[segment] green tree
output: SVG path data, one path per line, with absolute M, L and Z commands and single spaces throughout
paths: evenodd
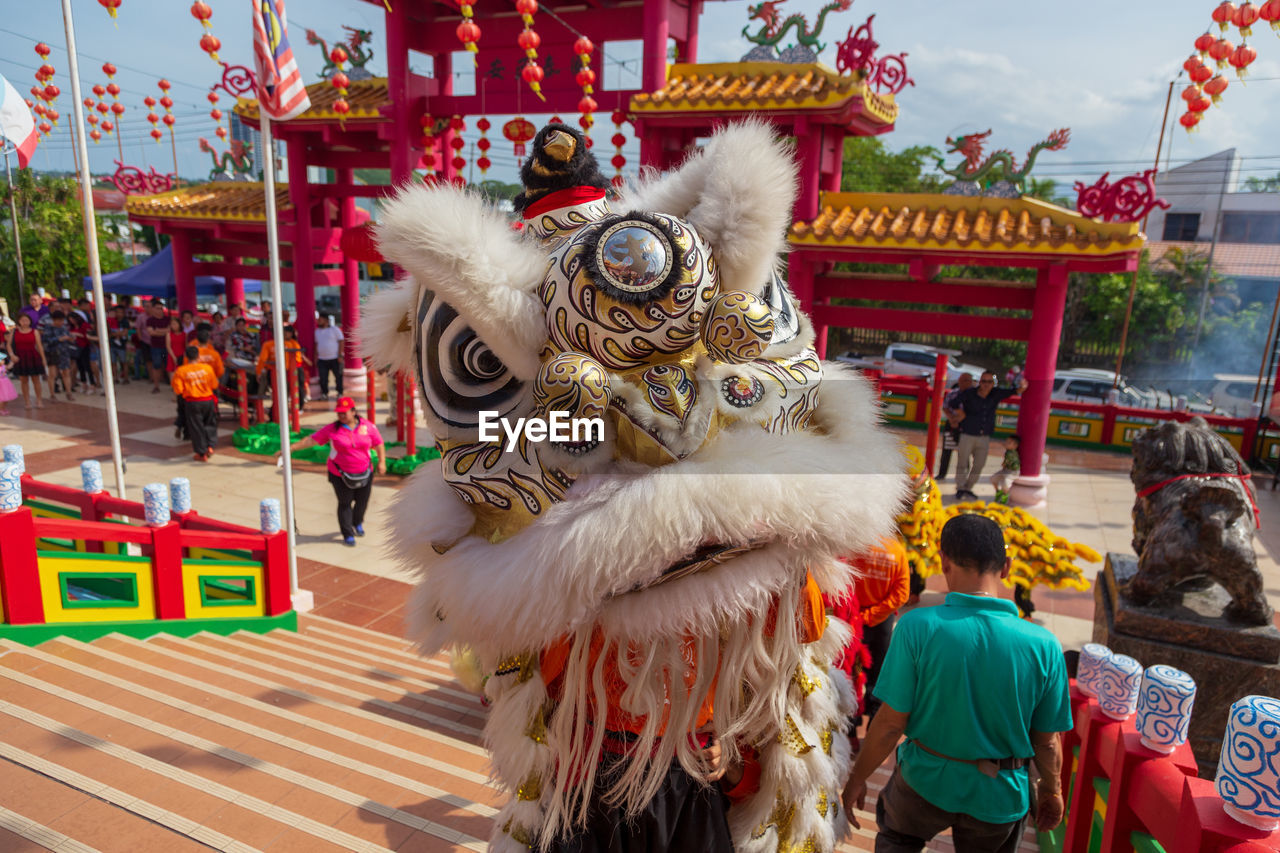
M 76 297 L 83 295 L 82 276 L 89 274 L 77 182 L 72 178 L 34 174 L 30 169 L 15 172 L 14 187 L 2 183 L 3 193 L 0 197 L 0 217 L 4 218 L 0 232 L 0 294 L 8 299 L 11 306 L 18 304 L 17 268 L 12 228 L 9 218 L 9 192 L 16 192 L 17 216 L 28 292 L 42 286 L 55 294 L 66 288 Z M 106 247 L 108 242 L 117 239 L 100 217 L 96 223 L 101 267 L 104 273 L 121 269 L 125 264 L 123 252 Z
M 941 176 L 929 171 L 941 152 L 930 146 L 912 146 L 897 152 L 889 151 L 880 137 L 852 137 L 845 140 L 841 187 L 845 191 L 870 192 L 939 192 L 945 184 Z
M 1242 185 L 1245 192 L 1280 192 L 1280 172 L 1273 176 L 1264 178 L 1252 177 L 1247 178 Z

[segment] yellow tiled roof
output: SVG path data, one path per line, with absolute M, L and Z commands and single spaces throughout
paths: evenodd
M 833 111 L 857 98 L 862 100 L 864 113 L 880 123 L 890 124 L 897 118 L 898 108 L 892 95 L 876 95 L 859 75 L 842 75 L 819 63 L 793 64 L 774 62 L 739 62 L 735 63 L 677 64 L 670 66 L 666 84 L 657 92 L 636 94 L 631 100 L 631 111 L 640 114 L 725 111 L 749 109 L 759 111 Z
M 1102 223 L 1066 209 L 1031 198 L 1016 199 L 904 193 L 822 193 L 820 214 L 812 221 L 794 223 L 788 236 L 793 245 L 868 247 L 889 248 L 907 246 L 921 250 L 956 250 L 1024 253 L 1109 255 L 1140 249 L 1146 240 L 1137 223 Z
M 351 109 L 345 116 L 345 121 L 388 121 L 378 110 L 390 104 L 390 99 L 387 78 L 371 78 L 350 83 L 346 99 Z M 308 85 L 307 90 L 311 103 L 311 107 L 290 121 L 325 120 L 337 121 L 340 117 L 331 107 L 339 98 L 339 93 L 327 80 Z M 257 99 L 238 99 L 234 110 L 240 117 L 256 121 L 259 117 L 259 105 Z
M 250 222 L 266 220 L 264 185 L 260 182 L 228 182 L 208 183 L 179 189 L 151 196 L 131 196 L 126 203 L 126 211 L 132 216 L 156 218 L 199 219 Z M 279 211 L 291 209 L 287 185 L 276 185 L 276 206 Z

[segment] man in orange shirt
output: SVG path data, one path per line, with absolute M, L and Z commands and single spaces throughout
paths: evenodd
M 175 370 L 171 383 L 173 390 L 182 400 L 188 436 L 191 440 L 194 460 L 206 462 L 212 456 L 217 437 L 217 396 L 218 379 L 211 365 L 201 362 L 199 349 L 195 346 L 187 346 L 185 363 Z
M 287 370 L 294 371 L 298 378 L 298 404 L 300 408 L 305 401 L 306 393 L 306 373 L 302 368 L 303 364 L 310 366 L 311 362 L 304 352 L 296 336 L 296 330 L 291 324 L 283 327 L 285 343 L 285 361 Z M 274 377 L 276 340 L 265 340 L 261 347 L 256 366 L 260 388 L 270 388 L 274 399 L 275 378 Z M 275 403 L 273 399 L 271 419 L 275 421 Z
M 905 548 L 895 536 L 881 540 L 880 546 L 857 555 L 849 561 L 859 572 L 854 584 L 855 594 L 860 607 L 863 625 L 862 641 L 872 660 L 866 670 L 865 709 L 868 718 L 873 718 L 881 703 L 873 693 L 879 671 L 891 639 L 897 611 L 906 603 L 909 595 L 909 568 Z

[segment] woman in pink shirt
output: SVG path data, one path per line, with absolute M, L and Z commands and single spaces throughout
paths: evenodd
M 295 451 L 318 445 L 330 444 L 330 453 L 327 463 L 329 478 L 338 500 L 338 522 L 345 546 L 355 547 L 355 536 L 364 536 L 363 521 L 371 493 L 374 468 L 370 461 L 371 451 L 376 453 L 376 469 L 379 474 L 385 474 L 385 452 L 382 439 L 375 425 L 357 414 L 351 397 L 341 397 L 335 406 L 336 420 L 290 446 Z

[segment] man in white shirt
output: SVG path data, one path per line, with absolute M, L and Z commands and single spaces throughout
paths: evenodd
M 334 374 L 337 397 L 343 396 L 343 373 L 341 355 L 342 344 L 344 337 L 341 329 L 331 323 L 329 315 L 321 314 L 318 319 L 318 325 L 314 334 L 318 375 L 322 400 L 328 400 L 329 388 L 329 372 Z

